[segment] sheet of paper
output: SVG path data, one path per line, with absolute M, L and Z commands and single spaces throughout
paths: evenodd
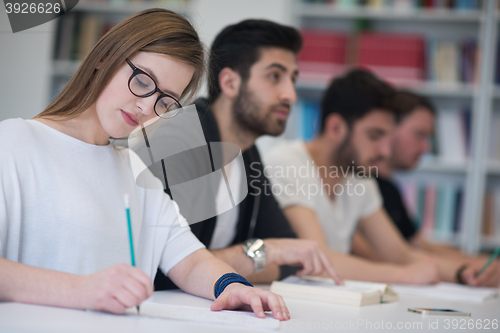
M 436 285 L 418 286 L 396 284 L 392 285 L 394 290 L 399 293 L 402 294 L 427 297 L 443 299 L 448 300 L 465 301 L 481 303 L 488 300 L 499 296 L 499 290 L 494 288 L 476 287 L 472 287 L 450 283 L 440 283 Z
M 273 318 L 272 315 L 267 314 L 265 319 L 256 317 L 252 312 L 240 311 L 212 311 L 208 308 L 204 308 L 187 306 L 162 304 L 156 303 L 146 302 L 141 304 L 140 311 L 140 316 L 186 321 L 211 324 L 230 326 L 235 326 L 253 329 L 278 330 L 280 326 L 280 321 Z M 127 315 L 137 315 L 136 308 L 126 310 Z

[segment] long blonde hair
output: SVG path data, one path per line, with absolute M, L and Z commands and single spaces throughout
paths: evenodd
M 142 11 L 130 16 L 118 24 L 102 37 L 83 61 L 77 71 L 60 94 L 50 104 L 45 110 L 35 117 L 41 118 L 70 119 L 82 113 L 95 103 L 97 99 L 115 73 L 126 59 L 138 51 L 157 53 L 167 55 L 184 62 L 194 67 L 195 71 L 191 80 L 181 95 L 181 102 L 191 100 L 199 89 L 205 68 L 204 49 L 198 35 L 192 26 L 183 16 L 166 9 L 153 8 Z

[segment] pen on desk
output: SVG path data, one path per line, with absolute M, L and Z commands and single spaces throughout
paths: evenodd
M 478 276 L 480 276 L 491 264 L 498 256 L 500 253 L 500 246 L 498 246 L 494 253 L 491 256 L 488 261 L 482 268 L 477 275 Z
M 133 242 L 132 230 L 130 214 L 130 205 L 128 193 L 124 195 L 125 207 L 127 220 L 129 239 L 130 247 L 131 263 L 134 268 L 135 266 L 135 260 Z M 139 306 L 135 307 L 137 308 L 138 313 L 140 313 L 140 308 Z

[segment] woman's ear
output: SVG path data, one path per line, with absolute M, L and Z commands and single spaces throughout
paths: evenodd
M 344 141 L 347 136 L 348 132 L 348 127 L 346 122 L 340 114 L 336 113 L 331 113 L 326 117 L 325 122 L 325 133 L 326 137 L 330 140 L 335 143 L 339 143 Z
M 241 77 L 238 73 L 231 69 L 226 67 L 221 70 L 218 78 L 221 91 L 226 97 L 230 99 L 234 99 L 238 96 L 240 88 L 241 82 Z

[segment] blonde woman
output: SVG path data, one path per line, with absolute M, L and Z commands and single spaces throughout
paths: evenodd
M 161 189 L 142 189 L 134 183 L 131 163 L 143 163 L 131 151 L 114 147 L 108 139 L 127 136 L 137 126 L 159 116 L 167 118 L 174 115 L 182 101 L 188 101 L 195 94 L 204 70 L 203 49 L 197 34 L 185 18 L 168 10 L 150 9 L 138 13 L 124 20 L 106 34 L 85 59 L 75 75 L 57 98 L 39 115 L 30 120 L 10 119 L 0 123 L 0 300 L 123 313 L 126 308 L 136 306 L 152 295 L 154 275 L 158 267 L 184 291 L 207 298 L 215 299 L 211 310 L 244 308 L 253 310 L 258 317 L 264 317 L 264 310 L 271 310 L 277 319 L 286 320 L 290 317 L 282 298 L 272 293 L 253 287 L 230 266 L 210 254 L 187 227 L 180 227 L 178 207 Z M 131 266 L 123 198 L 129 193 L 133 226 L 137 247 L 137 268 Z

